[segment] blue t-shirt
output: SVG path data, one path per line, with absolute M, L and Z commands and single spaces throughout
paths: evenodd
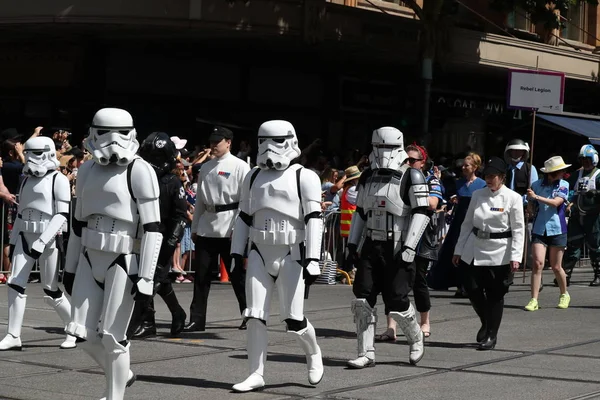
M 534 221 L 533 230 L 533 234 L 542 235 L 553 236 L 567 233 L 566 210 L 566 204 L 569 193 L 569 183 L 563 180 L 550 184 L 544 179 L 540 179 L 532 184 L 531 188 L 538 196 L 553 199 L 559 197 L 565 200 L 559 207 L 555 207 L 533 200 L 538 206 Z

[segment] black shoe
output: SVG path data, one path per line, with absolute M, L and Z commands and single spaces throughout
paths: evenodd
M 593 280 L 594 281 L 590 282 L 589 286 L 593 287 L 600 286 L 600 275 L 595 275 Z
M 497 341 L 497 337 L 492 338 L 488 336 L 479 345 L 477 350 L 485 351 L 488 350 L 493 350 L 495 347 Z
M 142 339 L 156 336 L 156 327 L 154 323 L 143 322 L 141 326 L 133 333 L 132 338 L 133 339 Z
M 184 332 L 190 332 L 201 331 L 205 331 L 205 325 L 201 325 L 201 324 L 195 321 L 191 321 L 191 322 L 183 328 Z
M 170 332 L 172 336 L 177 336 L 184 330 L 185 326 L 186 328 L 185 323 L 187 316 L 184 310 L 180 309 L 179 311 L 172 315 L 172 321 L 171 328 Z
M 246 319 L 244 319 L 240 326 L 237 328 L 240 330 L 247 330 L 247 323 Z
M 477 333 L 476 338 L 477 343 L 481 343 L 484 342 L 487 337 L 488 332 L 487 327 L 488 326 L 483 325 L 482 326 Z

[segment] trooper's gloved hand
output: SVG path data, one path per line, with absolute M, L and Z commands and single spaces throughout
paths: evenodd
M 401 260 L 402 262 L 407 264 L 411 264 L 414 260 L 416 252 L 412 249 L 405 246 L 402 247 Z
M 356 266 L 358 259 L 357 249 L 357 245 L 355 244 L 349 243 L 346 248 L 345 254 L 345 258 L 343 267 L 344 271 L 349 272 L 351 272 L 354 267 Z
M 41 256 L 44 251 L 46 246 L 42 241 L 38 239 L 38 240 L 34 241 L 30 249 L 30 254 L 32 258 L 37 260 Z
M 305 285 L 309 286 L 313 284 L 321 273 L 319 265 L 318 260 L 311 259 L 307 259 L 303 268 L 303 276 L 305 283 Z
M 153 280 L 144 279 L 137 276 L 133 276 L 133 280 L 134 284 L 131 291 L 131 294 L 134 295 L 134 300 L 144 302 L 148 301 L 152 296 L 154 288 Z
M 75 274 L 73 273 L 68 272 L 64 271 L 62 280 L 65 290 L 66 293 L 70 296 L 72 295 L 74 279 L 75 279 Z
M 228 272 L 232 273 L 236 267 L 243 268 L 244 263 L 243 258 L 243 256 L 238 254 L 231 254 L 231 258 L 232 256 L 230 271 Z

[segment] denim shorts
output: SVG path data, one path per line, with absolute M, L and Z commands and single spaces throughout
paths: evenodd
M 567 247 L 567 233 L 563 233 L 563 234 L 548 236 L 546 234 L 542 235 L 534 234 L 532 236 L 532 243 L 535 244 L 537 243 L 542 244 L 547 247 Z

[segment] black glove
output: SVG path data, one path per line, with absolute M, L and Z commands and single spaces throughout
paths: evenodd
M 132 275 L 133 286 L 131 292 L 132 295 L 134 295 L 134 300 L 137 302 L 148 302 L 151 298 L 152 296 L 147 295 L 140 292 L 138 290 L 137 282 L 138 282 L 142 279 L 135 275 L 133 277 Z
M 36 260 L 39 259 L 42 254 L 42 253 L 39 252 L 33 249 L 31 249 L 30 252 L 30 256 L 34 259 Z
M 64 273 L 63 271 L 63 276 L 62 280 L 65 290 L 66 293 L 70 296 L 72 295 L 73 285 L 75 277 L 75 273 L 70 273 L 65 271 Z
M 230 270 L 229 273 L 233 273 L 235 269 L 242 268 L 243 270 L 244 263 L 244 259 L 242 255 L 236 254 L 231 254 L 231 255 L 233 266 Z
M 344 261 L 343 270 L 347 272 L 351 272 L 353 268 L 357 265 L 358 260 L 357 245 L 355 244 L 350 243 L 347 245 L 346 252 L 346 256 Z

